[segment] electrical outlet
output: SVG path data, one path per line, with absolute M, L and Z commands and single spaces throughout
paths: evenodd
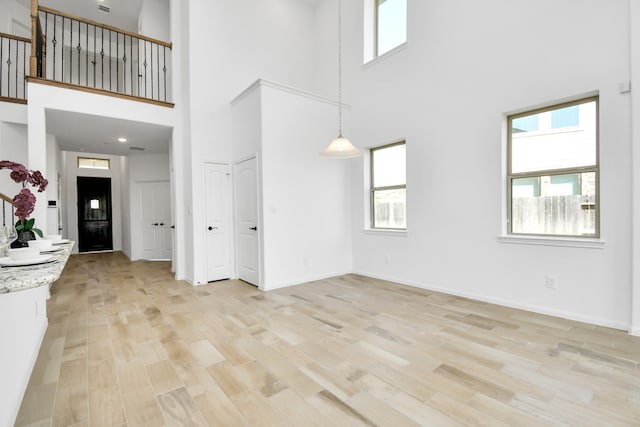
M 558 281 L 557 276 L 549 275 L 547 275 L 546 280 L 546 287 L 550 289 L 557 289 L 558 283 Z

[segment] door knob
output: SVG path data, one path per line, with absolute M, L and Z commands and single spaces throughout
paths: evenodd
M 155 223 L 151 225 L 157 226 L 160 224 L 157 223 Z
M 251 227 L 248 229 L 255 231 L 257 231 L 257 226 L 253 226 L 255 227 Z
M 210 226 L 208 228 L 209 231 L 218 229 L 218 227 L 212 226 L 214 227 Z
M 164 226 L 164 223 L 161 223 L 158 225 L 163 226 Z
M 174 229 L 175 229 L 175 225 L 173 225 L 169 228 Z

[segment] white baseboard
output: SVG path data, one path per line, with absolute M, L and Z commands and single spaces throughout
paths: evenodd
M 269 291 L 299 285 L 306 283 L 330 278 L 344 275 L 353 273 L 350 271 L 344 271 L 342 272 L 338 272 L 326 274 L 315 276 L 307 277 L 292 281 L 266 286 L 260 289 L 264 291 Z
M 595 325 L 628 331 L 633 335 L 630 330 L 629 324 L 608 319 L 600 318 L 567 311 L 552 309 L 545 307 L 520 302 L 501 298 L 490 297 L 485 295 L 427 284 L 404 280 L 393 277 L 373 274 L 356 270 L 353 274 L 358 274 L 364 276 L 393 282 L 409 286 L 456 296 L 503 306 L 537 313 Z M 640 335 L 640 326 L 636 332 Z
M 631 326 L 629 329 L 629 334 L 633 336 L 637 336 L 640 337 L 640 326 Z

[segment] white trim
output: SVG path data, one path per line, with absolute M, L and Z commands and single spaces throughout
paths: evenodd
M 629 328 L 629 334 L 633 336 L 637 336 L 640 337 L 640 326 L 633 326 Z
M 361 231 L 365 234 L 372 235 L 394 236 L 399 237 L 407 237 L 408 234 L 406 229 L 399 230 L 389 229 L 378 229 L 366 228 Z
M 263 291 L 270 291 L 284 288 L 294 286 L 301 285 L 316 281 L 323 280 L 335 277 L 347 275 L 353 273 L 350 271 L 343 271 L 341 272 L 336 272 L 307 278 L 302 281 L 296 281 L 296 280 L 268 286 L 269 287 L 260 287 L 259 289 Z
M 338 106 L 340 103 L 336 100 L 318 95 L 314 93 L 276 82 L 263 79 L 257 79 L 257 80 L 235 97 L 230 103 L 233 106 L 259 87 L 266 87 L 274 89 L 320 102 L 332 105 Z M 346 109 L 350 109 L 350 105 L 342 103 L 342 107 Z
M 363 63 L 362 69 L 365 70 L 398 53 L 404 51 L 407 47 L 408 43 L 406 41 L 381 55 L 374 58 L 368 61 Z
M 525 304 L 518 302 L 501 298 L 496 298 L 471 292 L 463 291 L 410 281 L 400 279 L 393 277 L 368 273 L 364 272 L 354 271 L 354 274 L 397 283 L 403 285 L 470 299 L 489 303 L 501 306 L 547 315 L 584 323 L 628 331 L 630 330 L 630 325 L 624 322 L 614 321 L 610 319 L 588 316 L 582 314 L 559 310 L 531 304 Z M 640 335 L 640 327 L 632 329 Z
M 582 238 L 560 237 L 552 237 L 512 235 L 506 236 L 499 236 L 497 240 L 501 243 L 512 244 L 535 245 L 545 246 L 568 247 L 598 249 L 604 249 L 605 245 L 605 241 L 598 239 Z

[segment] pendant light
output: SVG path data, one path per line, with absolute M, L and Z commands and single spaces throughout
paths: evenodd
M 321 156 L 332 158 L 350 158 L 357 157 L 362 153 L 358 148 L 354 147 L 350 141 L 342 135 L 342 63 L 341 59 L 342 55 L 342 23 L 341 0 L 338 0 L 338 96 L 339 118 L 339 136 L 333 140 L 326 149 L 320 152 Z

